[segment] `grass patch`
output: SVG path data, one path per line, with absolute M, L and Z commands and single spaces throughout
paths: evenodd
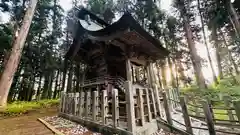
M 12 116 L 24 114 L 30 111 L 37 110 L 35 109 L 45 108 L 57 105 L 59 104 L 59 100 L 42 100 L 38 101 L 34 101 L 28 102 L 22 101 L 18 101 L 8 104 L 6 108 L 0 111 L 0 115 L 1 114 L 5 116 Z

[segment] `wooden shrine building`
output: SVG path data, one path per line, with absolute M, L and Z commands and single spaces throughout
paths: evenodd
M 69 49 L 65 57 L 66 61 L 72 61 L 84 63 L 87 67 L 84 77 L 84 81 L 81 82 L 79 90 L 75 93 L 62 93 L 61 102 L 60 116 L 76 121 L 91 127 L 103 133 L 114 134 L 150 134 L 155 132 L 146 127 L 160 115 L 160 103 L 156 81 L 153 69 L 153 62 L 157 60 L 162 59 L 168 55 L 168 51 L 162 47 L 161 43 L 150 34 L 144 30 L 132 16 L 128 13 L 124 14 L 119 20 L 111 24 L 109 24 L 92 13 L 85 9 L 81 9 L 78 14 L 77 27 L 74 27 L 74 37 L 73 42 Z

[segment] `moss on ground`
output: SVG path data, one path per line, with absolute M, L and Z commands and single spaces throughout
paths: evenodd
M 59 100 L 57 99 L 52 99 L 50 100 L 43 100 L 27 102 L 25 101 L 18 101 L 8 104 L 6 108 L 0 110 L 0 114 L 4 116 L 12 116 L 24 114 L 29 112 L 30 111 L 37 110 L 35 109 L 45 108 L 58 105 L 59 104 Z

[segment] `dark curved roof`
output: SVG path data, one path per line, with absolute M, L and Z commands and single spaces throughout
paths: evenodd
M 73 44 L 70 48 L 66 55 L 66 57 L 71 57 L 72 55 L 77 53 L 76 51 L 80 48 L 79 41 L 80 41 L 80 37 L 84 37 L 84 39 L 88 39 L 98 41 L 103 41 L 116 40 L 121 39 L 124 35 L 128 37 L 130 37 L 128 33 L 132 33 L 133 32 L 140 37 L 145 41 L 144 43 L 149 45 L 148 47 L 155 51 L 153 52 L 157 54 L 161 57 L 166 57 L 169 53 L 161 44 L 159 40 L 158 40 L 152 36 L 142 28 L 139 24 L 129 13 L 125 13 L 118 21 L 110 25 L 89 11 L 85 9 L 81 9 L 78 15 L 79 19 L 84 19 L 86 15 L 89 15 L 91 19 L 97 21 L 95 22 L 102 26 L 105 28 L 95 31 L 91 31 L 86 29 L 82 26 L 80 22 L 77 23 L 79 23 L 76 36 L 74 39 Z

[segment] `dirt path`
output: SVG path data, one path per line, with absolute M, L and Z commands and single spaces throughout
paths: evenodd
M 0 135 L 54 135 L 52 132 L 36 119 L 46 116 L 52 116 L 57 114 L 56 108 L 54 107 L 49 109 L 44 109 L 33 112 L 30 113 L 22 116 L 11 118 L 0 119 Z

